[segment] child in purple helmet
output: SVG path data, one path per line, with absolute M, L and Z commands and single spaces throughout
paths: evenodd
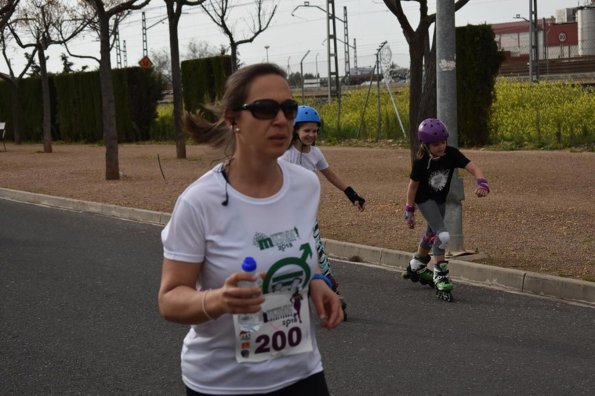
M 477 197 L 485 197 L 490 191 L 488 183 L 480 169 L 456 148 L 447 145 L 448 131 L 446 127 L 440 120 L 431 117 L 421 122 L 418 128 L 418 135 L 421 145 L 413 164 L 408 187 L 405 209 L 405 222 L 412 230 L 415 226 L 414 214 L 416 205 L 427 222 L 427 228 L 419 244 L 417 251 L 410 262 L 403 276 L 415 282 L 419 281 L 423 284 L 429 284 L 434 286 L 439 297 L 447 301 L 452 301 L 451 291 L 452 287 L 448 277 L 448 269 L 445 253 L 449 240 L 449 234 L 444 223 L 446 197 L 449 191 L 454 168 L 464 168 L 475 177 L 476 185 L 475 193 Z M 427 267 L 431 259 L 429 254 L 431 250 L 434 257 L 434 268 L 432 273 Z
M 357 194 L 353 188 L 344 183 L 340 177 L 331 169 L 322 152 L 315 144 L 319 129 L 321 126 L 321 119 L 317 111 L 313 107 L 303 105 L 298 107 L 298 112 L 294 120 L 294 130 L 292 142 L 287 150 L 281 158 L 285 160 L 299 165 L 314 172 L 319 171 L 325 176 L 328 181 L 340 190 L 344 192 L 353 205 L 356 205 L 361 212 L 365 209 L 365 199 Z M 316 241 L 321 271 L 330 281 L 333 290 L 338 293 L 338 284 L 332 273 L 329 261 L 320 238 L 320 230 L 317 222 L 315 226 L 314 236 Z

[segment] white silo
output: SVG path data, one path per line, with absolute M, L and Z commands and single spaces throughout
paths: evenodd
M 578 8 L 577 12 L 578 32 L 578 56 L 595 55 L 595 7 L 587 6 Z

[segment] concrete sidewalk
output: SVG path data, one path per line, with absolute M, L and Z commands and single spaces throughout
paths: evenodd
M 547 275 L 531 272 L 486 265 L 458 259 L 449 259 L 449 266 L 450 272 L 453 279 L 462 282 L 497 288 L 509 291 L 556 298 L 595 307 L 595 282 L 590 282 Z M 0 188 L 0 198 L 22 202 L 70 210 L 93 213 L 145 223 L 160 225 L 165 225 L 170 217 L 169 213 L 132 208 L 32 193 L 3 188 Z M 390 269 L 404 271 L 412 253 L 330 240 L 324 240 L 327 251 L 332 256 L 354 262 L 360 262 L 377 265 Z

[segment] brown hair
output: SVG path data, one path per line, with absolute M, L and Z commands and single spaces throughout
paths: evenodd
M 420 145 L 417 151 L 416 155 L 416 159 L 423 159 L 423 157 L 427 154 L 429 154 L 429 150 L 424 143 L 420 143 Z
M 285 71 L 275 64 L 267 63 L 259 63 L 244 67 L 239 69 L 229 76 L 226 82 L 224 94 L 222 100 L 217 104 L 206 105 L 205 108 L 212 112 L 219 117 L 217 121 L 213 122 L 208 121 L 200 112 L 196 113 L 186 113 L 183 118 L 183 129 L 198 143 L 205 143 L 217 148 L 225 147 L 231 149 L 231 154 L 235 149 L 235 142 L 232 129 L 226 123 L 225 117 L 237 112 L 233 110 L 238 108 L 244 104 L 254 79 L 261 76 L 272 74 L 287 78 Z

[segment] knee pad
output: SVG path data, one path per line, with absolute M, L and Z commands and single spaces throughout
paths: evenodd
M 427 245 L 430 246 L 432 245 L 436 237 L 436 233 L 434 232 L 426 232 L 422 237 L 423 242 Z
M 449 233 L 447 231 L 443 231 L 439 233 L 438 234 L 438 238 L 440 241 L 439 249 L 446 249 L 448 245 L 450 237 Z

